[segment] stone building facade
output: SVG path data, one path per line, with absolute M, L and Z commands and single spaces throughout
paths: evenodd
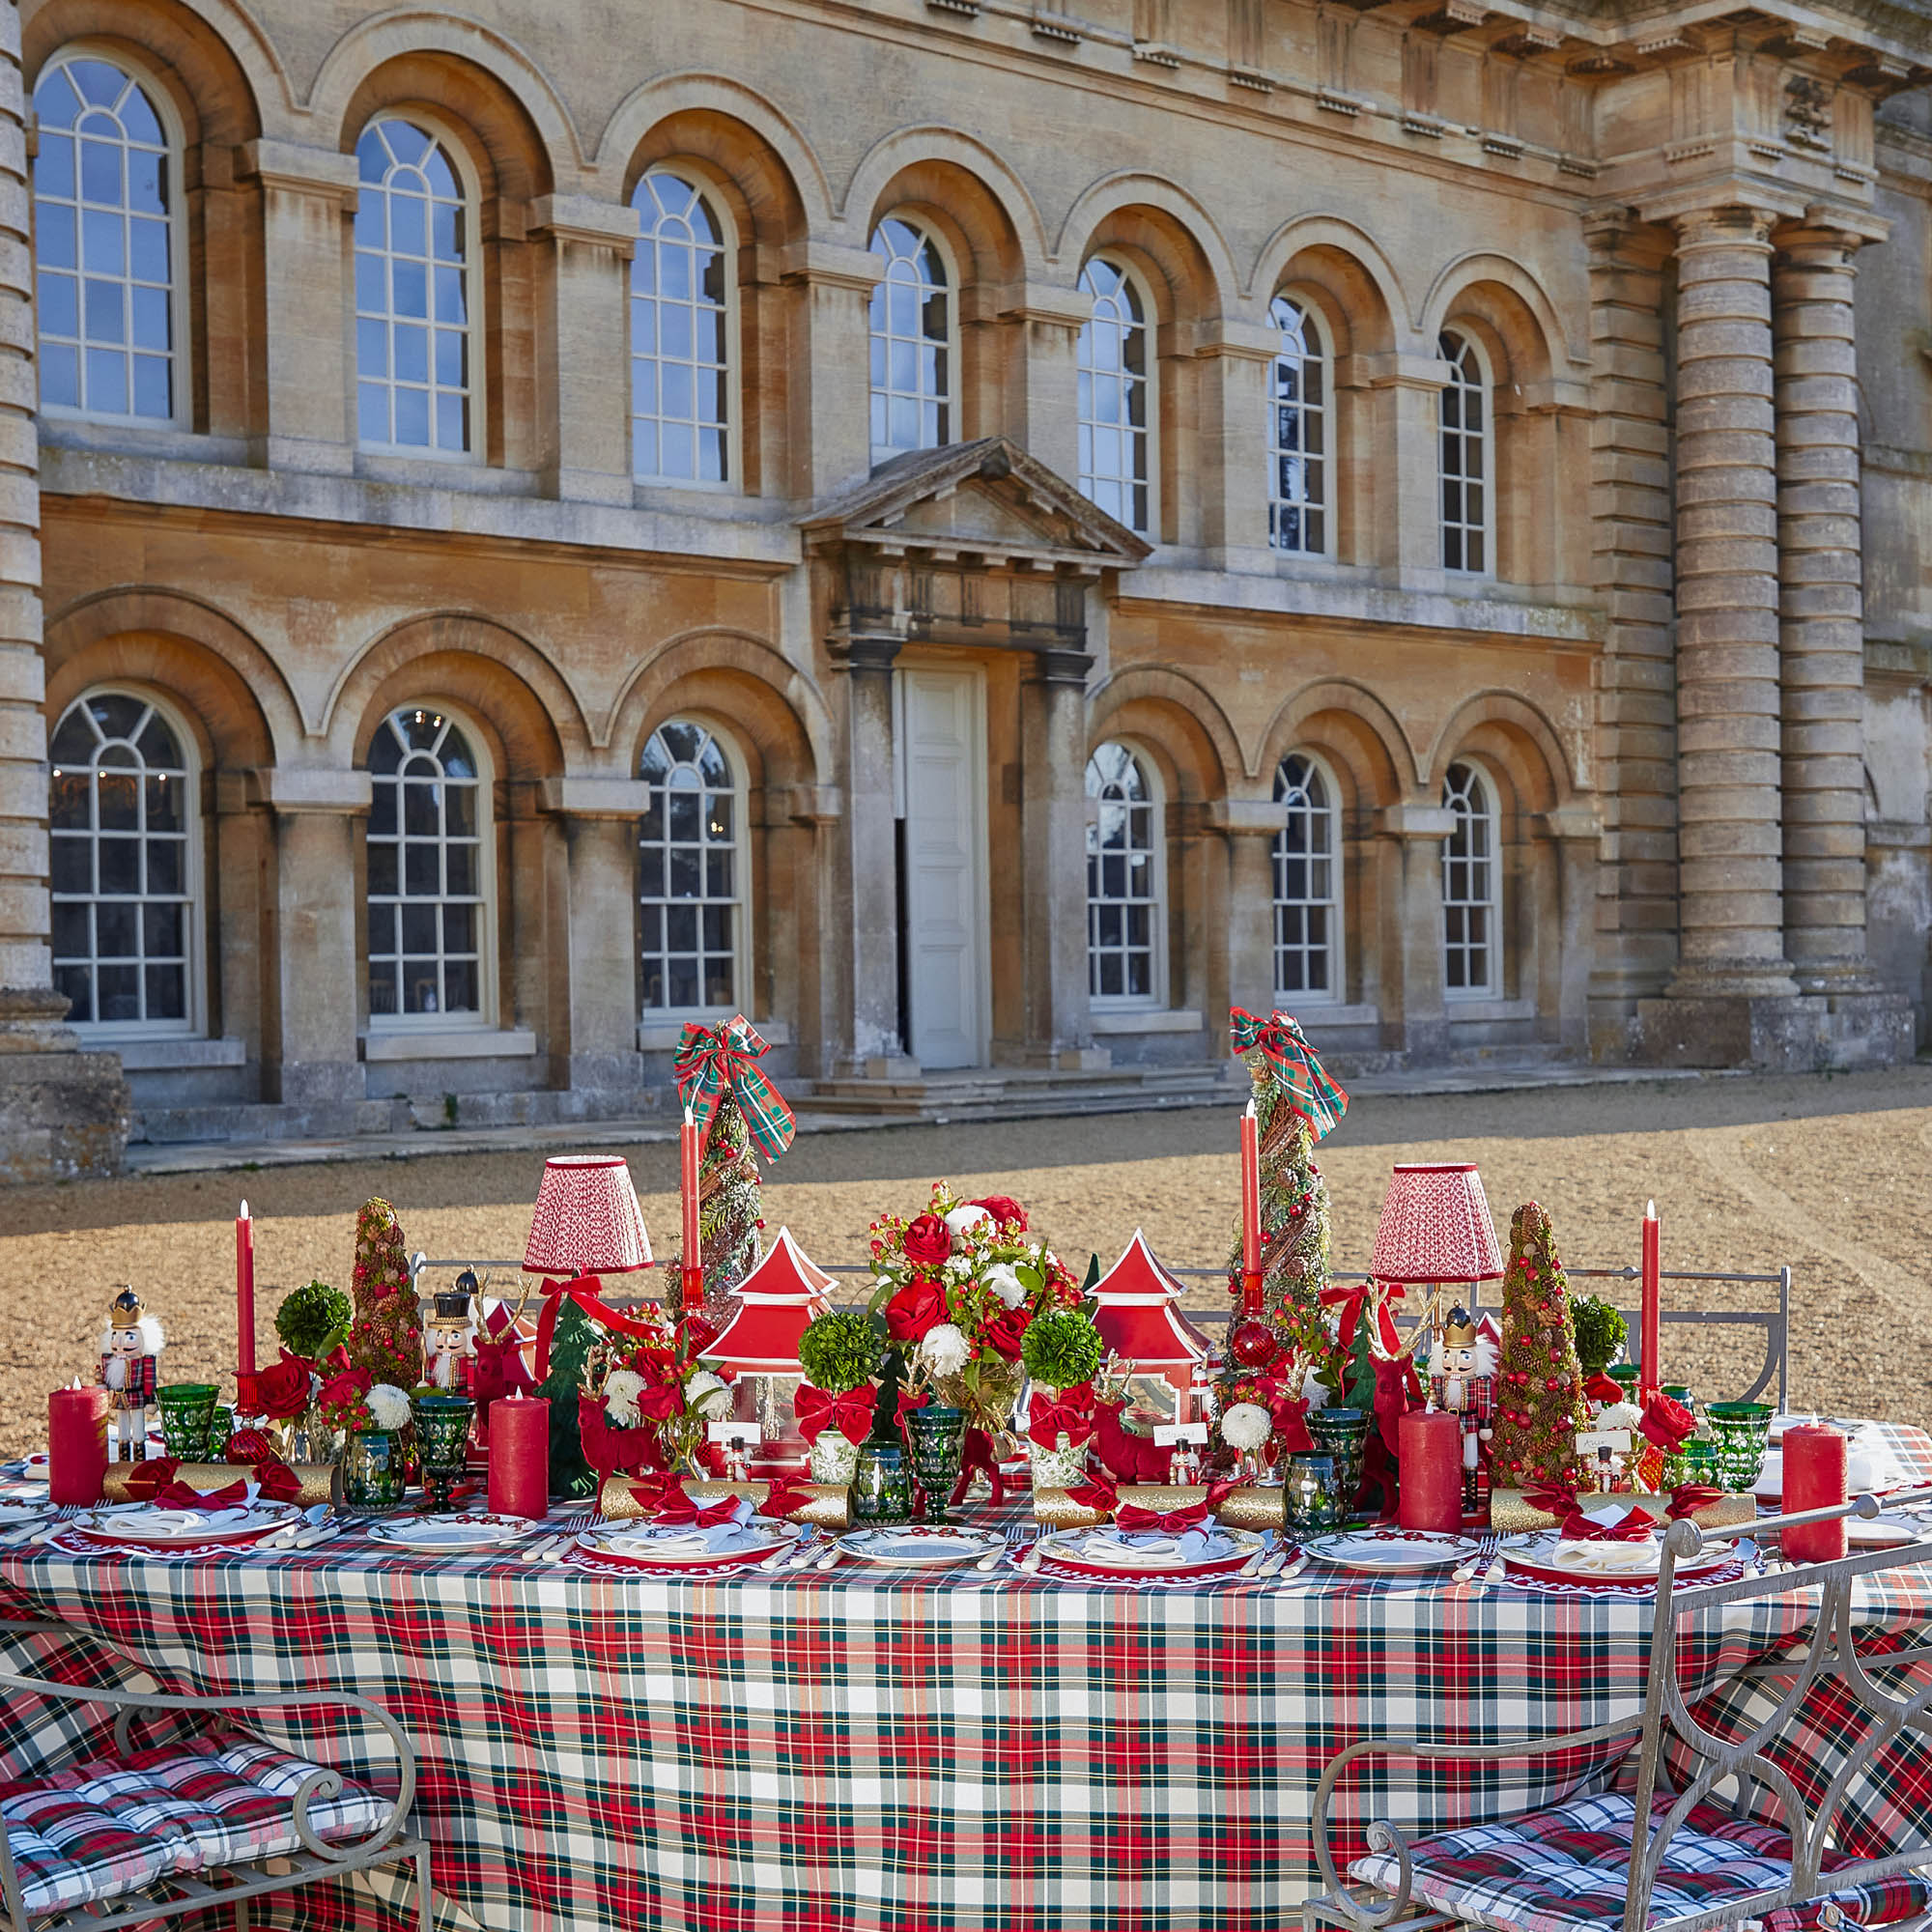
M 796 1100 L 888 1108 L 1054 1080 L 1152 1094 L 1216 1077 L 1228 1004 L 1287 1005 L 1342 1068 L 1507 1060 L 1826 1066 L 1909 1057 L 1924 1025 L 1932 849 L 1932 432 L 1930 17 L 1915 5 L 1292 0 L 560 0 L 390 10 L 360 0 L 8 0 L 0 127 L 0 1139 L 17 1175 L 112 1163 L 121 1131 L 177 1138 L 629 1115 L 657 1102 L 683 1019 L 747 1010 Z

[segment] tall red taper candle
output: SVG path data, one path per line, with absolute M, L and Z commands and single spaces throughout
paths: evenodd
M 1660 1228 L 1655 1202 L 1648 1202 L 1642 1228 L 1641 1292 L 1639 1349 L 1639 1396 L 1644 1404 L 1662 1388 L 1661 1372 L 1661 1265 Z
M 1787 1429 L 1782 1435 L 1782 1512 L 1792 1514 L 1836 1505 L 1847 1500 L 1849 1439 L 1842 1432 L 1824 1424 L 1801 1424 Z M 1847 1520 L 1843 1519 L 1789 1527 L 1780 1533 L 1782 1555 L 1793 1562 L 1832 1562 L 1846 1556 L 1848 1547 Z
M 1245 1275 L 1254 1276 L 1261 1272 L 1261 1195 L 1258 1140 L 1258 1122 L 1254 1104 L 1250 1099 L 1241 1118 L 1240 1136 L 1242 1235 L 1242 1264 Z
M 1399 1427 L 1399 1522 L 1404 1529 L 1456 1532 L 1462 1527 L 1462 1434 L 1460 1417 L 1451 1411 L 1417 1409 L 1403 1415 Z
M 48 1404 L 48 1472 L 49 1501 L 56 1506 L 90 1506 L 101 1501 L 107 1463 L 108 1392 L 103 1386 L 77 1384 L 51 1392 Z
M 247 1202 L 242 1200 L 236 1223 L 238 1349 L 238 1370 L 241 1377 L 252 1377 L 255 1371 L 254 1242 L 252 1220 Z
M 703 1298 L 699 1184 L 701 1135 L 692 1111 L 686 1108 L 680 1130 L 680 1187 L 683 1302 L 684 1311 L 688 1313 L 701 1307 Z
M 489 1405 L 488 1502 L 490 1513 L 536 1519 L 546 1515 L 549 1498 L 549 1400 L 527 1399 L 519 1390 Z

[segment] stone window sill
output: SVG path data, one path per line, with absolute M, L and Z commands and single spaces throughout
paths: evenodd
M 525 1058 L 536 1053 L 536 1037 L 531 1030 L 452 1029 L 447 1031 L 372 1032 L 363 1040 L 363 1058 L 369 1064 L 491 1058 Z
M 1333 1005 L 1298 1004 L 1294 995 L 1277 995 L 1273 1005 L 1295 1017 L 1307 1032 L 1343 1027 L 1377 1025 L 1380 1019 L 1379 1009 L 1375 1004 Z
M 1465 1001 L 1450 999 L 1445 1001 L 1445 1016 L 1451 1024 L 1465 1022 L 1499 1022 L 1533 1020 L 1536 1016 L 1536 1004 L 1532 999 L 1474 999 Z
M 1110 1009 L 1095 1004 L 1091 1010 L 1091 1028 L 1095 1036 L 1115 1036 L 1197 1033 L 1204 1025 L 1202 1012 L 1192 1009 Z
M 84 1049 L 118 1051 L 125 1071 L 180 1070 L 243 1066 L 247 1059 L 245 1043 L 238 1038 L 153 1037 L 82 1036 Z
M 694 1022 L 715 1028 L 730 1018 L 730 1012 L 692 1013 L 673 1018 L 654 1017 L 639 1024 L 637 1035 L 639 1052 L 668 1051 L 676 1049 L 687 1022 Z M 792 1037 L 788 1022 L 775 1018 L 754 1020 L 750 1023 L 770 1047 L 790 1045 Z

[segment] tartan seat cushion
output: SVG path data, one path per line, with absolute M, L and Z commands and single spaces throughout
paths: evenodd
M 1622 1920 L 1635 1808 L 1630 1796 L 1613 1793 L 1582 1799 L 1502 1823 L 1468 1827 L 1421 1840 L 1410 1848 L 1413 1899 L 1467 1923 L 1515 1932 L 1598 1932 Z M 1653 1893 L 1648 1925 L 1714 1911 L 1790 1883 L 1789 1839 L 1783 1833 L 1699 1804 L 1671 1838 Z M 1754 1914 L 1766 1932 L 1810 1932 L 1830 1903 L 1857 1924 L 1876 1927 L 1914 1916 L 1932 1907 L 1932 1886 L 1916 1874 L 1843 1888 L 1804 1903 Z M 1400 1866 L 1393 1855 L 1370 1854 L 1350 1865 L 1350 1877 L 1388 1890 L 1399 1883 Z M 1843 1853 L 1827 1856 L 1826 1871 L 1856 1861 Z M 1657 1802 L 1653 1822 L 1661 1826 L 1671 1801 Z
M 322 1767 L 249 1739 L 205 1739 L 71 1766 L 34 1781 L 0 1785 L 0 1806 L 29 1916 L 109 1901 L 171 1876 L 289 1855 L 302 1848 L 294 1821 L 294 1793 Z M 391 1803 L 377 1793 L 346 1779 L 339 1795 L 310 1801 L 310 1830 L 327 1842 L 363 1837 L 386 1818 Z

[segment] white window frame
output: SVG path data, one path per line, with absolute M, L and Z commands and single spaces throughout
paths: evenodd
M 1161 518 L 1160 479 L 1161 446 L 1159 432 L 1161 401 L 1158 345 L 1158 312 L 1146 279 L 1130 262 L 1102 248 L 1081 266 L 1080 291 L 1093 298 L 1094 292 L 1086 288 L 1087 276 L 1097 262 L 1119 274 L 1140 303 L 1146 350 L 1146 366 L 1142 384 L 1146 395 L 1144 434 L 1147 453 L 1147 503 L 1145 523 L 1128 516 L 1117 519 L 1137 533 L 1154 541 Z M 1106 427 L 1079 408 L 1077 386 L 1082 376 L 1091 380 L 1097 374 L 1090 366 L 1093 319 L 1083 325 L 1076 342 L 1076 424 L 1083 444 L 1095 429 Z M 1092 500 L 1098 502 L 1094 487 L 1099 476 L 1082 449 L 1076 486 Z M 1112 476 L 1107 481 L 1125 481 Z
M 487 737 L 472 713 L 439 697 L 426 696 L 385 708 L 377 730 L 388 729 L 390 719 L 415 710 L 440 714 L 464 733 L 477 767 L 477 1009 L 472 1012 L 412 1013 L 402 1009 L 405 997 L 399 963 L 397 988 L 398 1011 L 378 1014 L 369 999 L 369 975 L 373 952 L 368 916 L 373 896 L 368 870 L 368 829 L 364 827 L 362 988 L 369 1035 L 403 1035 L 497 1030 L 498 928 L 495 829 L 494 764 Z M 372 775 L 372 783 L 393 782 L 397 787 L 398 904 L 407 903 L 405 871 L 401 864 L 404 781 L 400 766 L 394 779 Z M 429 903 L 445 903 L 441 895 Z M 406 749 L 402 763 L 412 754 Z
M 39 400 L 42 414 L 62 419 L 150 429 L 181 429 L 190 426 L 192 402 L 189 281 L 186 230 L 183 212 L 185 136 L 172 99 L 151 71 L 131 59 L 122 46 L 83 38 L 67 43 L 43 67 L 35 82 L 36 90 L 56 70 L 75 60 L 94 60 L 115 68 L 140 88 L 162 128 L 170 178 L 169 203 L 166 213 L 170 272 L 170 360 L 171 412 L 166 417 L 115 412 Z M 75 275 L 78 299 L 84 301 L 82 249 L 77 219 Z M 37 175 L 30 169 L 29 203 L 37 217 L 39 196 Z M 40 239 L 37 218 L 31 250 L 37 277 L 40 266 Z M 84 312 L 76 354 L 85 356 Z M 76 151 L 75 208 L 79 208 L 78 156 Z M 40 326 L 40 307 L 37 295 L 35 309 L 37 349 Z M 123 276 L 123 286 L 132 288 L 131 277 Z M 130 298 L 128 320 L 130 338 L 132 326 Z
M 1334 446 L 1333 355 L 1326 325 L 1316 305 L 1285 288 L 1269 303 L 1269 323 L 1282 336 L 1282 345 L 1268 365 L 1267 430 L 1268 456 L 1267 492 L 1270 547 L 1281 556 L 1328 557 L 1334 555 L 1336 455 Z M 1282 408 L 1277 385 L 1280 365 L 1292 360 L 1297 363 L 1297 390 L 1302 393 L 1294 405 L 1303 422 L 1302 448 L 1285 451 L 1278 440 Z M 1304 522 L 1311 511 L 1321 517 L 1321 542 L 1290 545 L 1280 541 L 1280 512 L 1287 508 L 1301 511 Z M 1304 487 L 1308 468 L 1313 467 L 1317 481 L 1316 494 L 1289 498 L 1279 489 L 1283 458 L 1300 455 L 1304 465 Z M 1300 329 L 1309 352 L 1297 356 L 1291 355 L 1287 347 L 1288 328 L 1279 312 L 1286 304 L 1301 317 Z M 1306 371 L 1311 363 L 1321 370 L 1321 400 L 1311 405 L 1305 400 Z M 1312 461 L 1306 454 L 1306 423 L 1313 416 L 1321 434 L 1321 447 Z
M 369 116 L 349 154 L 355 160 L 363 137 L 384 123 L 398 122 L 413 126 L 430 136 L 447 154 L 462 189 L 467 248 L 463 262 L 469 412 L 469 447 L 464 450 L 368 440 L 361 437 L 359 324 L 364 318 L 357 296 L 355 257 L 364 251 L 352 231 L 349 261 L 350 359 L 355 447 L 362 454 L 458 465 L 483 466 L 489 438 L 489 387 L 483 310 L 485 293 L 481 244 L 483 200 L 480 182 L 465 144 L 451 125 L 432 112 L 384 108 Z M 382 319 L 389 325 L 389 375 L 383 380 L 391 392 L 391 418 L 394 412 L 393 330 L 396 323 L 390 283 L 391 307 Z M 423 324 L 431 333 L 430 365 L 434 370 L 434 321 Z M 384 263 L 392 259 L 385 240 L 382 252 Z M 436 385 L 430 388 L 433 425 Z
M 1494 389 L 1489 357 L 1480 340 L 1470 330 L 1453 326 L 1443 328 L 1438 338 L 1438 354 L 1457 373 L 1438 395 L 1437 472 L 1438 552 L 1443 569 L 1455 575 L 1481 578 L 1493 577 L 1495 560 Z M 1449 488 L 1466 485 L 1468 455 L 1472 446 L 1481 465 L 1482 515 L 1472 522 L 1467 515 L 1466 497 L 1462 499 L 1460 516 L 1451 519 L 1444 498 Z M 1473 432 L 1463 425 L 1460 406 L 1458 426 L 1449 425 L 1445 404 L 1452 389 L 1462 398 L 1475 393 L 1482 409 L 1482 426 Z M 1461 533 L 1462 562 L 1450 563 L 1447 554 L 1451 530 Z M 1462 469 L 1453 476 L 1446 462 L 1452 438 L 1457 443 Z M 1467 560 L 1471 533 L 1482 543 L 1482 560 L 1472 567 Z M 1465 379 L 1469 363 L 1474 364 L 1474 382 Z
M 1147 788 L 1150 822 L 1150 895 L 1146 899 L 1094 897 L 1090 885 L 1086 898 L 1088 923 L 1087 953 L 1090 1006 L 1106 1012 L 1164 1009 L 1168 1002 L 1168 960 L 1165 790 L 1159 766 L 1141 746 L 1128 737 L 1109 737 L 1093 749 L 1085 771 L 1091 783 L 1094 760 L 1108 745 L 1118 746 L 1133 759 Z M 1104 904 L 1131 905 L 1144 903 L 1150 908 L 1150 991 L 1143 993 L 1105 994 L 1095 990 L 1094 922 L 1094 907 Z M 1094 838 L 1102 799 L 1090 789 L 1086 793 L 1087 838 Z M 1114 950 L 1124 955 L 1127 949 L 1124 944 Z M 1089 865 L 1094 855 L 1089 847 Z
M 1457 812 L 1459 831 L 1443 838 L 1441 852 L 1441 889 L 1442 906 L 1441 948 L 1444 998 L 1450 1003 L 1492 1001 L 1502 996 L 1504 981 L 1501 855 L 1501 816 L 1499 789 L 1487 770 L 1472 757 L 1457 757 L 1445 769 L 1441 797 L 1443 807 Z M 1467 983 L 1466 963 L 1469 942 L 1451 939 L 1452 912 L 1458 909 L 1480 909 L 1486 913 L 1485 978 L 1480 984 Z M 1458 803 L 1472 797 L 1478 801 L 1490 849 L 1481 860 L 1452 856 L 1451 846 L 1472 815 Z M 1452 866 L 1487 865 L 1487 895 L 1451 897 Z M 1451 985 L 1449 959 L 1459 950 L 1465 955 L 1464 985 Z M 1459 771 L 1470 774 L 1468 786 L 1457 789 L 1454 777 Z
M 739 276 L 737 270 L 739 244 L 735 221 L 711 179 L 698 169 L 674 159 L 651 165 L 640 175 L 631 196 L 631 205 L 639 212 L 639 252 L 654 244 L 654 234 L 641 231 L 646 185 L 653 177 L 670 176 L 696 191 L 719 226 L 724 271 L 724 441 L 725 475 L 721 479 L 688 478 L 640 471 L 636 468 L 634 425 L 641 417 L 636 404 L 636 364 L 640 358 L 631 347 L 631 326 L 639 298 L 630 286 L 636 260 L 626 270 L 626 346 L 631 398 L 629 421 L 633 428 L 631 466 L 634 483 L 653 488 L 692 489 L 717 493 L 742 492 L 742 365 Z
M 752 1009 L 751 987 L 753 902 L 749 813 L 749 767 L 731 730 L 704 712 L 680 710 L 657 722 L 640 738 L 636 767 L 639 783 L 649 783 L 640 771 L 643 753 L 657 733 L 669 725 L 685 724 L 707 732 L 730 770 L 733 792 L 733 865 L 735 885 L 732 957 L 734 1000 L 724 1005 L 648 1007 L 642 1001 L 643 952 L 639 927 L 634 951 L 639 972 L 637 994 L 641 1028 L 692 1019 L 712 1020 Z M 645 900 L 634 862 L 632 899 L 640 912 Z M 650 902 L 667 906 L 673 903 L 668 893 Z M 634 829 L 634 854 L 641 849 L 641 840 Z M 685 901 L 698 906 L 719 901 Z
M 1277 796 L 1273 804 L 1284 819 L 1270 838 L 1270 967 L 1277 1004 L 1288 1008 L 1347 1005 L 1347 970 L 1343 830 L 1343 794 L 1328 760 L 1309 749 L 1293 748 L 1277 763 L 1273 783 L 1277 794 L 1291 782 L 1288 766 L 1299 758 L 1321 781 L 1326 796 L 1325 806 L 1292 808 L 1311 815 L 1317 809 L 1327 816 L 1328 839 L 1325 854 L 1318 855 L 1309 845 L 1301 855 L 1306 864 L 1321 856 L 1328 866 L 1329 890 L 1326 898 L 1285 899 L 1280 894 L 1280 868 L 1292 855 L 1283 851 L 1290 802 Z M 1282 936 L 1282 913 L 1290 906 L 1324 909 L 1327 923 L 1327 987 L 1320 989 L 1282 987 L 1280 966 L 1284 951 L 1299 952 L 1305 961 L 1312 949 L 1306 941 L 1285 948 Z
M 121 696 L 152 707 L 174 734 L 183 757 L 185 807 L 184 870 L 185 1017 L 154 1021 L 68 1021 L 84 1041 L 105 1044 L 130 1040 L 202 1038 L 207 1033 L 206 909 L 203 887 L 203 832 L 200 792 L 202 772 L 199 742 L 179 707 L 163 694 L 132 682 L 106 682 L 89 687 L 64 708 L 48 736 L 49 745 L 72 711 L 97 697 Z M 55 767 L 49 759 L 49 789 Z
M 962 439 L 962 375 L 960 359 L 960 309 L 963 291 L 958 263 L 945 237 L 929 220 L 904 210 L 893 210 L 879 215 L 867 243 L 872 250 L 883 255 L 882 234 L 887 221 L 895 221 L 917 233 L 935 251 L 947 273 L 947 385 L 942 393 L 947 428 L 937 443 L 919 442 L 906 449 L 870 440 L 870 460 L 874 469 L 910 451 L 950 446 Z M 872 404 L 882 392 L 888 399 L 887 423 L 890 428 L 891 397 L 912 393 L 891 387 L 891 343 L 905 338 L 885 333 L 887 387 L 883 391 L 872 382 L 870 366 L 874 344 L 881 339 L 880 331 L 871 326 L 870 309 L 884 298 L 889 301 L 889 277 L 882 277 L 868 301 L 867 353 L 867 431 L 870 438 Z

